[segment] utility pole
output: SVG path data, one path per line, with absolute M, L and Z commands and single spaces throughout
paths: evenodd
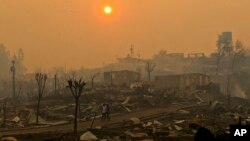
M 15 86 L 15 75 L 16 71 L 15 64 L 15 60 L 12 60 L 12 64 L 11 69 L 12 75 L 13 89 L 13 98 L 14 104 L 16 99 Z
M 113 85 L 113 70 L 111 68 L 110 75 L 110 84 L 112 88 Z
M 131 57 L 134 57 L 134 45 L 132 44 L 131 43 L 130 52 Z
M 54 93 L 56 96 L 57 92 L 57 74 L 55 74 L 54 77 Z
M 150 83 L 151 79 L 151 74 L 155 68 L 156 64 L 148 61 L 147 63 L 146 61 L 146 70 L 148 74 L 148 80 Z

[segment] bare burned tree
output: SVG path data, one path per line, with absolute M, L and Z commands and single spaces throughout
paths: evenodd
M 38 101 L 37 105 L 36 120 L 36 124 L 39 124 L 39 120 L 38 116 L 39 118 L 40 107 L 40 103 L 42 96 L 44 92 L 45 87 L 47 78 L 47 75 L 45 74 L 40 73 L 36 73 L 35 78 L 38 85 Z
M 146 71 L 148 75 L 148 81 L 151 81 L 151 74 L 155 68 L 156 64 L 148 61 L 147 63 L 146 61 Z
M 240 57 L 244 57 L 245 56 L 246 48 L 240 40 L 237 40 L 235 44 L 235 47 L 232 55 L 232 59 L 231 72 L 232 76 L 234 72 L 235 63 L 237 58 Z
M 93 90 L 94 88 L 94 81 L 96 77 L 101 73 L 99 72 L 97 72 L 92 75 L 91 76 L 91 86 Z
M 228 106 L 230 106 L 231 96 L 231 92 L 230 94 L 231 88 L 231 79 L 234 77 L 232 77 L 234 73 L 234 69 L 236 60 L 238 57 L 244 57 L 245 55 L 245 51 L 246 51 L 245 47 L 241 41 L 239 40 L 237 40 L 235 44 L 234 50 L 230 56 L 231 58 L 231 69 L 229 66 L 227 77 L 227 90 L 228 102 Z M 230 72 L 231 70 L 231 74 Z
M 78 81 L 74 78 L 76 77 L 74 77 L 68 80 L 68 84 L 67 88 L 69 88 L 75 100 L 75 104 L 74 119 L 74 134 L 77 135 L 77 122 L 78 114 L 79 100 L 82 93 L 85 85 L 87 84 L 81 79 L 78 80 Z
M 218 75 L 219 70 L 219 66 L 220 62 L 225 55 L 225 50 L 224 46 L 220 43 L 220 38 L 219 38 L 216 43 L 217 49 L 217 51 L 215 55 L 216 57 L 216 75 Z

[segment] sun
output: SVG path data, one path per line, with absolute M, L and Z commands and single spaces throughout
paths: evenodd
M 105 6 L 104 8 L 104 12 L 107 14 L 111 14 L 112 12 L 112 8 L 109 6 Z

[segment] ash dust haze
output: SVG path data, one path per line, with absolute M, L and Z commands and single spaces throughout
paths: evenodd
M 0 0 L 0 140 L 5 141 L 178 141 L 228 141 L 230 137 L 230 125 L 250 125 L 250 39 L 250 26 L 249 0 L 120 0 Z

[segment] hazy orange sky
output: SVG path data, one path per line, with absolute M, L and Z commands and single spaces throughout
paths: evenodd
M 140 53 L 142 58 L 149 58 L 161 49 L 165 49 L 169 52 L 204 52 L 208 54 L 215 50 L 215 43 L 218 33 L 225 31 L 232 31 L 235 39 L 241 39 L 246 45 L 250 45 L 249 37 L 250 39 L 250 0 L 0 0 L 0 40 L 8 49 L 12 53 L 18 50 L 18 48 L 23 48 L 25 55 L 25 63 L 30 71 L 39 66 L 46 69 L 56 66 L 62 66 L 66 65 L 69 68 L 85 67 L 90 68 L 102 66 L 103 62 L 110 63 L 115 61 L 116 56 L 121 57 L 126 55 L 132 42 L 135 46 L 135 52 Z M 113 12 L 110 16 L 103 13 L 103 6 L 108 5 L 113 6 Z

